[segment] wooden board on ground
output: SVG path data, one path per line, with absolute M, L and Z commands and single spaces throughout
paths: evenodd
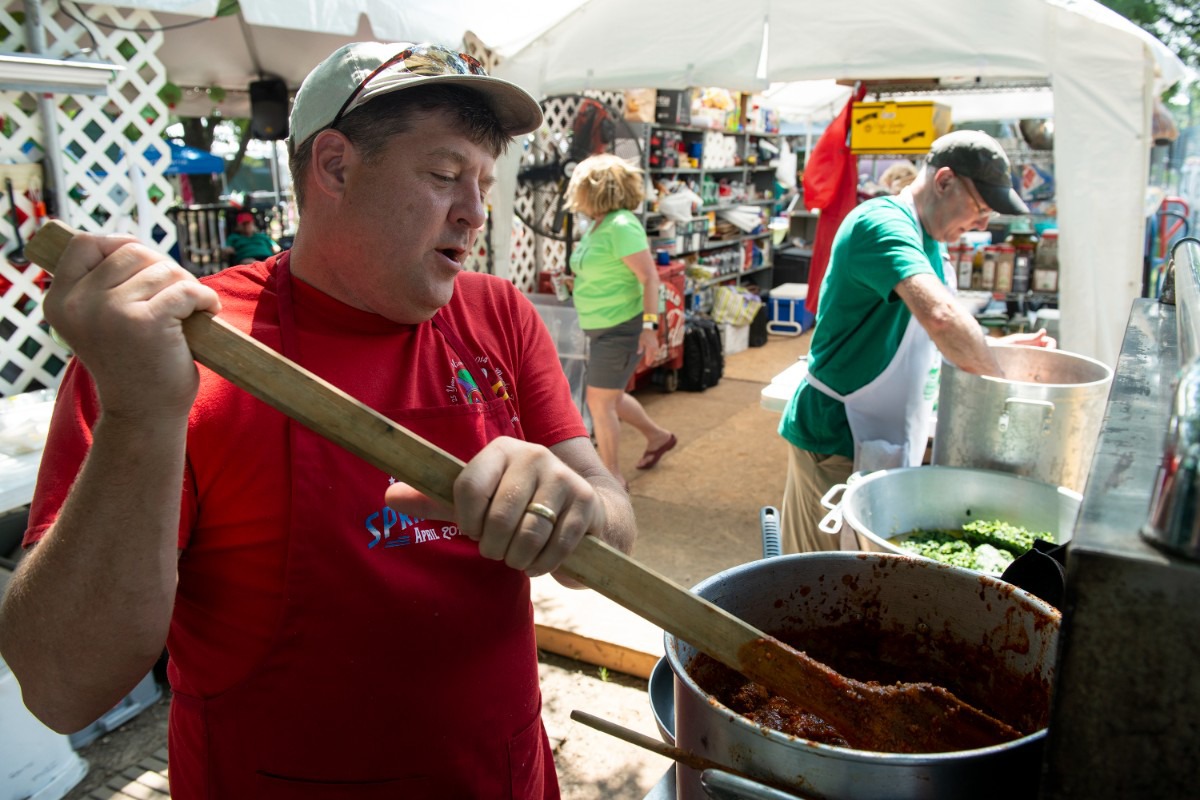
M 656 662 L 663 654 L 663 630 L 593 591 L 568 589 L 549 576 L 543 576 L 531 581 L 538 647 L 544 650 L 645 679 L 649 677 Z

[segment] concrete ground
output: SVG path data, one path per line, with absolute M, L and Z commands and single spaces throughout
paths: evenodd
M 640 536 L 633 556 L 654 570 L 686 586 L 728 568 L 761 556 L 758 513 L 763 505 L 780 505 L 787 461 L 785 445 L 775 432 L 779 415 L 760 407 L 760 392 L 770 380 L 807 351 L 809 335 L 798 337 L 771 336 L 767 345 L 729 356 L 721 383 L 702 393 L 665 393 L 652 386 L 636 394 L 653 418 L 678 435 L 679 445 L 649 472 L 633 468 L 645 447 L 644 439 L 627 425 L 622 433 L 621 460 L 639 522 Z M 659 739 L 644 677 L 543 651 L 540 661 L 545 723 L 552 741 L 564 800 L 641 800 L 655 787 L 671 764 L 670 760 L 569 719 L 576 708 Z M 80 750 L 90 764 L 89 773 L 66 800 L 165 799 L 165 732 L 168 701 L 166 697 L 123 726 Z M 587 591 L 554 596 L 567 626 L 589 631 L 634 628 L 626 611 Z M 631 647 L 652 660 L 661 654 L 661 633 L 651 628 L 640 633 L 653 641 Z M 620 634 L 591 633 L 594 640 L 617 639 Z

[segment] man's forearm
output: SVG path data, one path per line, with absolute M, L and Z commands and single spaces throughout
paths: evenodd
M 126 422 L 101 418 L 95 429 L 92 448 L 55 524 L 23 561 L 0 608 L 0 650 L 22 686 L 25 702 L 48 726 L 65 733 L 81 729 L 106 712 L 142 678 L 161 654 L 169 627 L 177 579 L 177 537 L 187 420 L 148 425 L 146 421 Z
M 975 374 L 1002 377 L 1003 372 L 987 342 L 987 338 L 976 320 L 964 311 L 962 315 L 951 319 L 946 325 L 930 332 L 931 337 L 943 356 L 960 369 Z

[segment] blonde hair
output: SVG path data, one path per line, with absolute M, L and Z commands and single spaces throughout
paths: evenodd
M 593 216 L 599 216 L 618 209 L 635 210 L 645 197 L 644 177 L 641 169 L 628 161 L 612 154 L 598 154 L 587 158 L 576 166 L 571 176 L 566 193 L 567 206 L 570 210 Z
M 913 182 L 917 176 L 917 169 L 909 161 L 901 161 L 890 166 L 881 174 L 878 183 L 893 194 L 897 194 L 904 188 Z

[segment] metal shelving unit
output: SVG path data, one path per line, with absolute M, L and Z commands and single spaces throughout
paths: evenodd
M 662 177 L 681 179 L 693 184 L 698 195 L 705 178 L 739 180 L 750 192 L 761 193 L 772 188 L 775 165 L 758 163 L 757 139 L 766 139 L 777 143 L 781 138 L 779 134 L 750 130 L 734 132 L 694 126 L 657 123 L 643 123 L 643 168 L 652 181 Z M 686 142 L 703 142 L 706 134 L 718 134 L 735 139 L 735 158 L 741 163 L 730 166 L 704 167 L 701 153 L 701 167 L 659 166 L 651 165 L 651 138 L 655 131 L 672 131 L 684 134 Z M 679 252 L 672 255 L 693 257 L 725 248 L 739 246 L 748 241 L 762 242 L 763 263 L 745 271 L 723 275 L 707 281 L 696 281 L 691 288 L 693 292 L 748 275 L 766 272 L 773 268 L 771 233 L 765 230 L 761 233 L 745 235 L 717 241 L 708 241 L 703 247 Z M 769 206 L 776 202 L 775 198 L 755 197 L 750 199 L 704 204 L 697 212 L 703 214 L 738 205 Z M 644 221 L 663 217 L 659 212 L 646 210 L 642 215 Z
M 702 281 L 693 281 L 692 292 L 698 291 L 727 282 L 731 280 L 739 279 L 750 275 L 762 273 L 772 269 L 772 265 L 762 265 L 764 266 L 755 267 L 735 273 L 720 275 L 710 279 Z

